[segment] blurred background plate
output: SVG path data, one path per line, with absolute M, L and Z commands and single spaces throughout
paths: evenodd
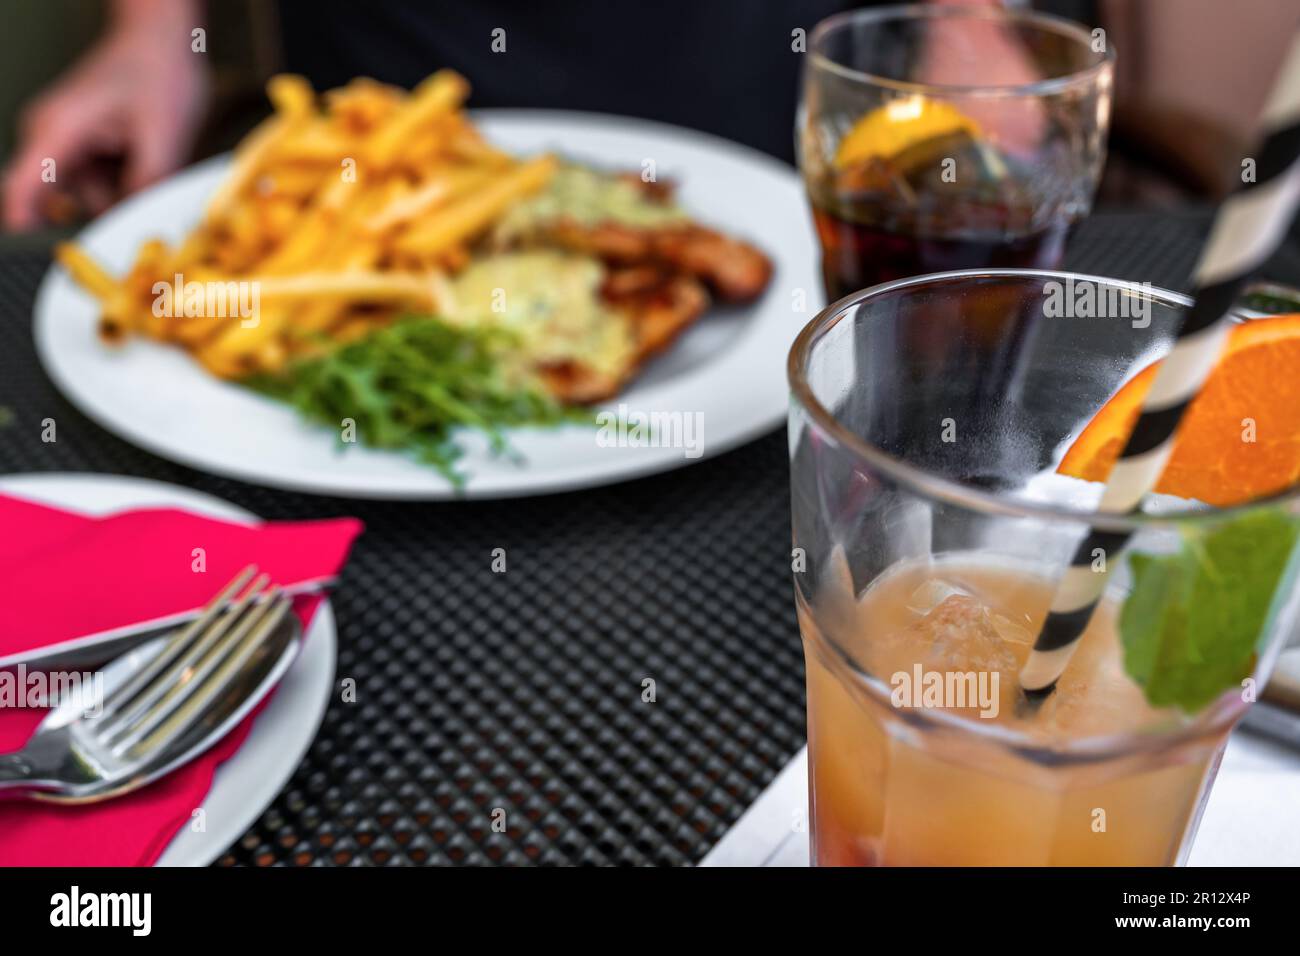
M 652 160 L 657 178 L 677 181 L 681 203 L 696 219 L 756 243 L 775 263 L 774 275 L 765 296 L 750 306 L 712 309 L 606 408 L 700 415 L 702 455 L 688 458 L 681 447 L 600 447 L 593 426 L 513 431 L 512 442 L 523 462 L 492 457 L 480 435 L 465 435 L 466 497 L 508 497 L 591 487 L 671 469 L 718 454 L 781 425 L 788 397 L 783 366 L 789 344 L 820 303 L 820 279 L 815 270 L 813 232 L 796 172 L 773 158 L 717 137 L 646 121 L 572 112 L 492 110 L 474 114 L 489 140 L 514 152 L 552 151 L 605 168 L 639 170 Z M 338 444 L 336 432 L 303 423 L 294 411 L 235 385 L 213 379 L 180 350 L 139 339 L 111 351 L 96 338 L 96 303 L 55 266 L 43 281 L 35 306 L 35 338 L 39 358 L 58 388 L 89 417 L 111 432 L 158 455 L 211 473 L 296 491 L 374 498 L 437 499 L 456 497 L 452 485 L 436 471 L 401 454 Z M 125 271 L 142 241 L 154 236 L 175 242 L 196 224 L 229 159 L 216 156 L 120 204 L 87 228 L 77 240 L 117 275 Z

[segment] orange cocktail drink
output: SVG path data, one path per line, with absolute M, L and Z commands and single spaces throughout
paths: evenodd
M 1164 484 L 1144 512 L 1125 517 L 1096 514 L 1105 456 L 1115 451 L 1104 428 L 1123 429 L 1148 365 L 1167 347 L 1183 300 L 1169 293 L 1110 280 L 1038 271 L 994 270 L 936 274 L 882 285 L 837 302 L 806 327 L 791 352 L 792 563 L 807 675 L 811 823 L 814 862 L 825 865 L 1171 865 L 1185 860 L 1227 736 L 1259 691 L 1282 644 L 1300 629 L 1300 498 L 1283 495 L 1259 504 L 1233 506 L 1230 486 Z M 1198 474 L 1196 449 L 1212 448 L 1222 472 L 1257 496 L 1291 480 L 1277 459 L 1281 419 L 1267 396 L 1291 383 L 1263 373 L 1243 377 L 1241 362 L 1267 369 L 1260 342 L 1276 349 L 1295 319 L 1273 319 L 1236 339 L 1203 394 L 1237 414 L 1243 378 L 1254 391 L 1245 404 L 1270 426 L 1265 450 L 1227 447 L 1212 410 L 1191 410 L 1171 474 Z M 1104 594 L 1054 692 L 1042 701 L 1025 696 L 1017 679 L 1076 546 L 1090 530 L 1114 546 L 1096 549 L 1094 569 L 1106 577 Z M 1056 311 L 1061 284 L 1093 287 L 1095 309 L 1084 319 Z

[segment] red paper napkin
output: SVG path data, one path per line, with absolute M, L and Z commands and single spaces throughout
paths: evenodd
M 202 606 L 243 567 L 253 562 L 281 586 L 336 575 L 362 525 L 354 519 L 240 525 L 172 509 L 133 510 L 95 519 L 0 494 L 0 579 L 5 581 L 5 600 L 0 603 L 0 657 L 59 643 L 87 634 Z M 102 803 L 73 807 L 0 799 L 0 865 L 59 865 L 110 866 L 152 864 L 205 799 L 217 767 L 240 748 L 257 715 L 253 714 L 206 754 L 138 792 Z M 0 707 L 0 753 L 21 749 L 46 711 Z M 294 603 L 305 630 L 320 599 L 304 596 Z

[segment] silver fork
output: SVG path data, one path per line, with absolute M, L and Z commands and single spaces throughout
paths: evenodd
M 291 665 L 299 646 L 300 629 L 289 598 L 250 565 L 221 590 L 191 624 L 117 658 L 102 670 L 102 699 L 89 708 L 84 693 L 62 702 L 47 715 L 22 751 L 0 756 L 0 795 L 78 803 L 101 800 L 137 789 L 203 752 L 228 732 L 265 697 Z

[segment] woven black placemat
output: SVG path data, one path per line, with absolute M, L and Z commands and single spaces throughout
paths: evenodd
M 784 432 L 680 471 L 601 489 L 527 500 L 426 504 L 356 502 L 279 492 L 202 474 L 137 450 L 89 422 L 55 391 L 36 361 L 30 334 L 32 299 L 49 259 L 39 252 L 0 255 L 0 406 L 10 410 L 0 428 L 0 472 L 93 471 L 142 476 L 194 487 L 273 519 L 356 514 L 367 525 L 334 600 L 339 636 L 338 679 L 356 680 L 356 703 L 335 696 L 316 740 L 284 792 L 221 861 L 230 864 L 682 864 L 699 861 L 804 740 L 802 659 L 789 582 L 789 517 Z M 1192 265 L 1205 219 L 1195 214 L 1155 218 L 1124 214 L 1095 216 L 1079 231 L 1068 264 L 1075 269 L 1177 287 Z M 57 443 L 42 443 L 40 421 L 57 420 Z M 491 570 L 494 548 L 506 549 L 506 573 Z M 656 701 L 641 700 L 646 678 L 655 680 Z M 505 832 L 493 832 L 493 812 L 504 809 Z

